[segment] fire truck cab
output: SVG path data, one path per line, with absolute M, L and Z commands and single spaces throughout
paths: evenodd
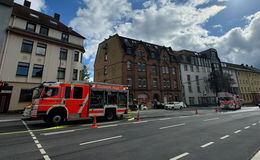
M 45 122 L 55 124 L 53 125 L 58 125 L 65 121 L 69 120 L 84 119 L 91 117 L 105 116 L 107 120 L 112 120 L 118 117 L 122 118 L 124 113 L 127 113 L 128 105 L 128 90 L 126 86 L 113 84 L 88 82 L 77 82 L 69 83 L 51 82 L 47 82 L 42 84 L 38 87 L 34 88 L 32 104 L 26 107 L 24 111 L 23 116 L 27 117 L 36 118 L 42 118 Z

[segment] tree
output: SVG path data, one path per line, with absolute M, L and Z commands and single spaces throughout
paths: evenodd
M 235 82 L 233 78 L 232 78 L 230 74 L 224 73 L 223 74 L 220 72 L 211 72 L 208 79 L 209 84 L 211 89 L 214 93 L 223 92 L 232 92 L 231 87 L 232 89 L 232 86 Z
M 80 80 L 83 81 L 89 81 L 90 75 L 88 71 L 89 68 L 85 65 L 83 65 L 83 69 L 80 74 Z

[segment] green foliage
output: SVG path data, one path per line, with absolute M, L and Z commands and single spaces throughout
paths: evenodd
M 83 81 L 89 81 L 90 75 L 88 71 L 88 67 L 85 65 L 83 65 L 83 69 L 80 74 L 80 80 Z

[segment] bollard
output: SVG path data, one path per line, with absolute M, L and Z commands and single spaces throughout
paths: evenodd
M 93 121 L 93 125 L 92 123 L 91 128 L 97 128 L 96 119 L 96 117 L 94 117 Z
M 197 109 L 196 108 L 195 114 L 198 115 L 199 114 Z
M 218 109 L 216 107 L 215 112 L 218 112 Z

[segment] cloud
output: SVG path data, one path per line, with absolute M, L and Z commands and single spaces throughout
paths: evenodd
M 31 3 L 31 8 L 38 11 L 42 11 L 46 9 L 46 5 L 45 0 L 34 0 L 30 1 Z M 13 0 L 17 3 L 23 5 L 24 4 L 24 0 Z
M 213 25 L 212 28 L 222 28 L 222 25 L 218 24 L 217 25 Z

